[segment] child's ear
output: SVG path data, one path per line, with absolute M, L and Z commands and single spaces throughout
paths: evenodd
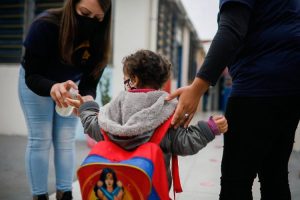
M 137 76 L 133 76 L 130 78 L 132 85 L 132 86 L 137 87 L 139 83 L 139 80 Z

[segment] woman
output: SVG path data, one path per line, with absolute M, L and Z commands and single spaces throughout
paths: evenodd
M 65 117 L 59 116 L 55 111 L 55 105 L 62 107 L 68 107 L 63 100 L 71 95 L 68 92 L 71 88 L 77 90 L 86 99 L 94 99 L 96 96 L 96 88 L 103 71 L 108 62 L 110 52 L 111 10 L 111 0 L 67 0 L 63 8 L 48 10 L 37 17 L 32 24 L 24 43 L 25 53 L 20 70 L 19 83 L 19 95 L 20 101 L 25 117 L 28 129 L 28 143 L 26 151 L 26 172 L 28 177 L 33 199 L 48 199 L 47 183 L 50 147 L 53 143 L 54 149 L 54 161 L 56 177 L 57 200 L 64 200 L 72 199 L 72 183 L 74 175 L 75 153 L 75 130 L 78 120 L 76 116 Z
M 117 176 L 114 170 L 110 168 L 104 168 L 101 173 L 100 175 L 99 182 L 98 180 L 94 188 L 95 196 L 100 200 L 122 200 L 124 195 L 123 186 L 122 187 L 122 182 L 117 179 Z
M 226 115 L 228 122 L 228 132 L 224 136 L 224 146 L 221 170 L 222 174 L 220 200 L 252 200 L 252 186 L 254 178 L 258 175 L 261 187 L 261 196 L 263 200 L 291 200 L 288 177 L 288 162 L 292 149 L 296 130 L 300 117 L 300 22 L 300 0 L 220 0 L 220 9 L 218 21 L 219 26 L 206 58 L 192 85 L 178 89 L 168 99 L 180 96 L 178 107 L 173 119 L 173 123 L 176 128 L 181 124 L 187 126 L 196 110 L 200 98 L 210 85 L 214 85 L 224 68 L 228 66 L 233 82 L 231 94 L 227 104 Z

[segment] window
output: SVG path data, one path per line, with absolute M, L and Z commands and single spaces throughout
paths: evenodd
M 54 8 L 58 8 L 63 6 L 63 0 L 35 0 L 35 15 L 37 15 L 43 11 L 47 9 Z
M 0 7 L 0 63 L 11 63 L 20 62 L 20 58 L 22 51 L 23 23 L 24 25 L 24 0 L 2 0 Z
M 26 16 L 31 14 L 35 16 L 45 10 L 51 8 L 63 7 L 63 0 L 37 0 L 33 1 L 17 0 L 1 0 L 0 9 L 0 63 L 19 63 L 21 59 L 23 38 L 25 33 L 24 30 L 26 30 L 30 24 L 30 17 Z M 27 6 L 32 4 L 34 6 Z

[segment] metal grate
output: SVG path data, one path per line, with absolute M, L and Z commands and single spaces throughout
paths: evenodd
M 63 2 L 65 1 L 61 0 L 35 0 L 35 15 L 37 15 L 45 10 L 52 8 L 58 8 L 63 6 Z
M 20 58 L 22 51 L 22 38 L 23 34 L 24 14 L 24 0 L 1 0 L 0 9 L 0 63 L 11 63 L 20 62 Z
M 24 30 L 28 27 L 26 27 L 29 22 L 25 20 L 25 7 L 28 2 L 24 0 L 1 0 L 0 9 L 0 63 L 16 63 L 20 62 L 20 60 L 22 53 L 22 46 Z M 34 0 L 34 10 L 30 7 L 28 11 L 34 13 L 34 15 L 37 15 L 43 11 L 50 8 L 57 8 L 63 6 L 63 0 Z

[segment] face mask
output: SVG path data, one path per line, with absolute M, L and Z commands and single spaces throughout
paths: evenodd
M 76 13 L 77 24 L 78 28 L 78 35 L 80 39 L 90 39 L 96 31 L 97 27 L 101 24 L 100 23 L 97 19 L 91 18 L 84 16 L 82 16 Z

